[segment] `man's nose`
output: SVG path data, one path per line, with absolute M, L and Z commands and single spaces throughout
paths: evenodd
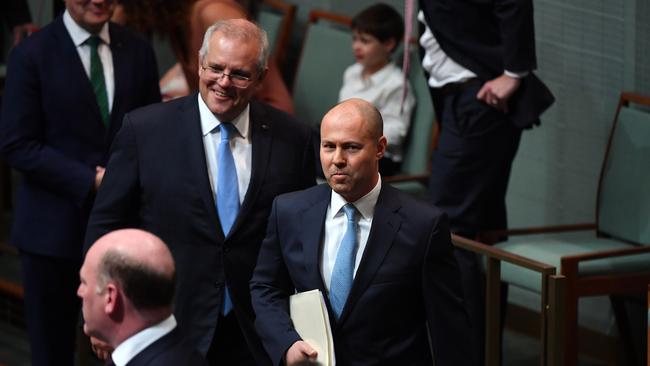
M 333 163 L 338 166 L 345 165 L 346 161 L 343 149 L 339 148 L 337 148 L 334 153 L 333 158 Z

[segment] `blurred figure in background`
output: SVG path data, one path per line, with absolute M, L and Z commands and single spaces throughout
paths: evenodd
M 373 104 L 381 113 L 384 125 L 383 129 L 388 143 L 384 156 L 379 162 L 380 173 L 384 176 L 394 175 L 399 172 L 402 159 L 402 145 L 408 131 L 415 100 L 410 86 L 402 109 L 403 81 L 403 71 L 391 61 L 391 56 L 399 45 L 403 37 L 404 27 L 401 15 L 392 7 L 382 2 L 371 6 L 362 11 L 353 18 L 351 26 L 353 34 L 352 49 L 357 62 L 346 69 L 343 78 L 343 84 L 339 94 L 339 102 L 351 98 L 361 98 Z
M 156 60 L 151 46 L 139 36 L 117 25 L 108 23 L 113 9 L 111 0 L 96 0 L 92 1 L 66 0 L 66 12 L 39 31 L 28 37 L 12 50 L 8 65 L 0 127 L 0 151 L 8 163 L 23 175 L 22 185 L 18 187 L 10 242 L 20 250 L 27 328 L 31 347 L 32 365 L 72 365 L 80 301 L 75 294 L 82 260 L 82 244 L 89 212 L 97 189 L 102 181 L 109 148 L 126 112 L 160 100 L 156 70 Z
M 160 85 L 164 100 L 180 97 L 197 91 L 199 82 L 197 71 L 199 64 L 198 54 L 206 29 L 218 20 L 234 19 L 238 18 L 251 19 L 245 9 L 238 2 L 230 0 L 119 0 L 118 15 L 112 20 L 149 35 L 155 33 L 168 38 L 178 62 L 164 74 L 160 81 Z M 269 58 L 269 71 L 255 94 L 254 98 L 291 114 L 293 113 L 293 102 L 274 59 Z

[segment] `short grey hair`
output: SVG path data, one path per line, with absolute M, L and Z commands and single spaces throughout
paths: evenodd
M 259 58 L 257 67 L 260 74 L 264 71 L 267 66 L 269 54 L 269 45 L 267 33 L 261 28 L 257 24 L 247 21 L 251 26 L 242 26 L 241 21 L 244 19 L 230 19 L 226 20 L 217 21 L 206 30 L 201 47 L 199 51 L 199 56 L 202 63 L 209 50 L 209 44 L 213 34 L 218 31 L 228 38 L 236 38 L 247 41 L 255 40 L 260 44 L 259 54 Z

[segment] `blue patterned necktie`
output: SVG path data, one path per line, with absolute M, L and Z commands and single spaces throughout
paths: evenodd
M 103 41 L 97 36 L 91 36 L 86 41 L 90 48 L 90 78 L 104 125 L 108 127 L 109 121 L 109 116 L 108 99 L 102 63 L 98 53 L 98 46 Z
M 338 250 L 334 267 L 332 273 L 330 285 L 329 299 L 337 320 L 339 319 L 352 285 L 356 253 L 358 248 L 357 231 L 357 224 L 355 219 L 355 215 L 357 211 L 354 205 L 349 203 L 342 206 L 347 218 L 347 228 Z
M 227 237 L 237 217 L 240 208 L 237 173 L 233 156 L 230 147 L 230 139 L 236 130 L 231 123 L 220 123 L 220 133 L 221 137 L 218 149 L 217 203 L 217 210 L 222 229 L 225 237 Z M 222 304 L 222 314 L 226 315 L 231 311 L 233 306 L 229 289 L 226 283 L 224 290 L 224 298 Z

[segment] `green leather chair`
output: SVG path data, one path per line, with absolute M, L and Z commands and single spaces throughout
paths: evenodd
M 564 365 L 577 365 L 578 344 L 577 340 L 578 298 L 586 296 L 629 294 L 645 294 L 650 280 L 650 111 L 650 98 L 624 92 L 620 98 L 601 172 L 597 198 L 596 224 L 514 230 L 508 231 L 509 240 L 495 245 L 499 249 L 560 268 L 560 274 L 566 276 L 566 296 L 564 302 L 565 322 L 564 344 L 565 356 Z M 512 285 L 540 293 L 540 274 L 504 262 L 501 273 L 502 279 Z
M 350 18 L 321 11 L 312 11 L 304 39 L 301 55 L 294 79 L 293 94 L 295 114 L 299 120 L 309 124 L 316 130 L 318 129 L 322 118 L 329 109 L 337 103 L 345 69 L 355 61 L 351 49 L 351 31 L 349 30 Z
M 435 122 L 435 116 L 428 85 L 421 66 L 416 43 L 412 40 L 411 49 L 409 79 L 416 102 L 411 120 L 411 124 L 406 139 L 404 148 L 405 152 L 400 172 L 394 176 L 383 179 L 397 188 L 420 198 L 425 198 L 427 190 L 427 183 L 430 173 L 430 160 L 433 144 L 432 138 Z M 401 64 L 401 56 L 399 52 L 396 61 Z
M 281 71 L 284 67 L 284 62 L 286 58 L 287 52 L 293 26 L 295 20 L 296 6 L 280 0 L 263 0 L 259 6 L 259 10 L 257 16 L 257 22 L 267 33 L 271 52 Z

